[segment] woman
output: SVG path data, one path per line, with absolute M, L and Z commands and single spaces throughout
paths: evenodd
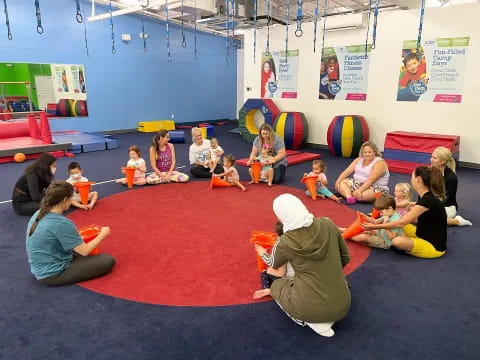
M 189 161 L 192 166 L 190 172 L 193 176 L 201 178 L 209 178 L 213 175 L 210 171 L 209 164 L 211 164 L 210 151 L 210 141 L 207 139 L 203 139 L 202 133 L 200 128 L 194 127 L 192 130 L 192 139 L 193 143 L 190 145 L 189 152 Z M 223 167 L 219 164 L 217 164 L 213 171 L 215 174 L 219 174 L 223 172 Z
M 303 326 L 307 325 L 320 335 L 325 336 L 334 336 L 332 328 L 333 322 L 341 320 L 349 311 L 351 302 L 349 289 L 342 268 L 349 263 L 350 259 L 347 247 L 337 227 L 327 218 L 315 218 L 306 208 L 300 199 L 290 194 L 283 194 L 274 199 L 273 208 L 275 214 L 283 225 L 284 234 L 279 238 L 272 249 L 272 253 L 268 254 L 264 248 L 258 245 L 254 247 L 267 265 L 276 269 L 290 261 L 295 273 L 293 279 L 282 278 L 274 281 L 271 287 L 271 295 L 285 312 L 295 321 Z
M 42 200 L 40 210 L 35 213 L 28 223 L 26 241 L 26 249 L 32 273 L 39 282 L 48 286 L 56 286 L 70 284 L 95 278 L 108 273 L 115 264 L 115 260 L 109 255 L 103 254 L 92 256 L 86 256 L 95 249 L 110 232 L 109 227 L 102 227 L 98 236 L 87 244 L 83 241 L 73 223 L 61 214 L 70 208 L 74 192 L 73 186 L 65 181 L 54 181 L 48 188 Z
M 340 194 L 346 198 L 348 204 L 353 204 L 358 201 L 367 202 L 374 202 L 376 193 L 388 194 L 389 190 L 388 188 L 389 172 L 386 162 L 381 158 L 381 154 L 375 143 L 368 141 L 361 145 L 358 157 L 340 174 L 335 183 L 335 188 Z M 353 179 L 347 177 L 354 172 Z
M 456 200 L 456 196 L 458 184 L 458 179 L 455 172 L 456 164 L 451 152 L 447 147 L 438 147 L 432 152 L 431 165 L 437 167 L 443 175 L 444 182 L 445 184 L 446 198 L 443 204 L 447 215 L 447 224 L 453 226 L 471 226 L 472 224 L 470 221 L 465 219 L 459 215 L 457 215 L 458 205 Z
M 56 158 L 52 155 L 48 153 L 42 153 L 31 165 L 26 168 L 25 172 L 17 181 L 14 188 L 12 196 L 12 203 L 14 211 L 17 215 L 30 216 L 38 210 L 44 193 L 47 188 L 53 180 L 53 176 L 56 170 Z
M 284 179 L 287 166 L 286 153 L 284 141 L 275 133 L 270 125 L 263 123 L 259 129 L 260 135 L 255 138 L 247 165 L 249 165 L 254 162 L 258 155 L 260 155 L 263 148 L 267 148 L 272 149 L 273 155 L 273 159 L 267 160 L 266 165 L 273 165 L 274 174 L 272 184 L 280 184 Z
M 186 182 L 189 180 L 189 176 L 175 170 L 176 162 L 175 150 L 173 144 L 169 143 L 169 135 L 167 130 L 161 129 L 153 138 L 149 150 L 149 154 L 150 164 L 154 172 L 146 178 L 147 183 L 152 184 L 156 184 L 168 182 Z
M 411 255 L 422 258 L 435 258 L 443 256 L 446 252 L 447 230 L 447 220 L 445 211 L 442 202 L 445 197 L 445 189 L 442 175 L 439 169 L 435 167 L 420 166 L 416 168 L 412 174 L 411 181 L 413 189 L 418 193 L 419 198 L 415 206 L 400 219 L 395 221 L 381 224 L 373 224 L 367 223 L 362 226 L 366 229 L 389 229 L 403 227 L 404 236 L 399 236 L 392 239 L 392 245 L 401 250 L 405 251 Z M 410 224 L 417 219 L 417 226 Z

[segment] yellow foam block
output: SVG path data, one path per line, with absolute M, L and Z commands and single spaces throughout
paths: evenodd
M 199 129 L 201 130 L 202 136 L 205 139 L 207 139 L 207 128 L 205 127 L 200 127 Z
M 175 122 L 172 120 L 159 120 L 157 121 L 146 121 L 138 122 L 138 128 L 137 128 L 139 132 L 155 132 L 161 130 L 159 129 L 164 129 L 169 131 L 171 130 L 175 130 Z

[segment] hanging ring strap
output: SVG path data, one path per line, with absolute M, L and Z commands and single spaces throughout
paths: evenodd
M 301 29 L 302 25 L 303 13 L 302 9 L 303 5 L 303 0 L 298 0 L 297 13 L 297 30 L 296 28 L 295 34 L 297 37 L 301 37 L 303 34 L 303 30 Z
M 187 44 L 186 45 L 186 40 L 184 30 L 184 0 L 182 0 L 181 3 L 181 24 L 182 30 L 181 28 L 182 36 L 182 47 L 185 48 L 186 48 Z
M 83 17 L 81 13 L 80 2 L 80 0 L 76 0 L 76 20 L 78 23 L 82 23 L 83 21 Z
M 314 43 L 313 50 L 315 54 L 316 46 L 316 40 L 317 26 L 319 9 L 319 0 L 316 0 L 315 4 L 314 17 L 315 15 L 314 26 L 314 36 L 313 45 Z
M 326 28 L 326 21 L 327 11 L 329 3 L 329 0 L 325 0 L 324 6 L 323 19 L 323 23 L 322 40 L 322 44 L 321 57 L 323 57 L 324 51 L 325 38 Z
M 425 10 L 425 0 L 422 0 L 421 3 L 421 7 L 419 24 L 419 28 L 417 42 L 417 51 L 418 53 L 421 46 L 421 41 L 423 26 L 423 21 Z
M 372 44 L 371 48 L 374 49 L 375 49 L 376 45 L 376 34 L 378 18 L 379 8 L 379 0 L 376 0 L 376 3 L 374 13 L 374 19 L 372 37 Z
M 86 22 L 83 22 L 84 30 L 84 40 L 86 51 L 87 56 L 89 57 L 89 51 L 88 44 L 87 33 Z M 84 7 L 83 10 L 85 10 Z
M 270 56 L 270 47 L 269 49 L 270 41 L 270 19 L 271 21 L 270 12 L 270 0 L 267 0 L 267 38 L 265 55 L 268 56 Z
M 235 0 L 231 0 L 231 12 L 232 16 L 231 20 L 232 24 L 232 39 L 234 39 L 235 33 Z
M 42 34 L 44 33 L 44 31 L 41 20 L 41 16 L 39 0 L 35 0 L 36 15 L 37 21 L 37 33 Z
M 166 32 L 167 48 L 167 52 L 168 62 L 172 62 L 173 60 L 171 56 L 170 42 L 169 27 L 169 15 L 168 0 L 165 0 L 166 21 Z
M 230 57 L 229 50 L 229 33 L 228 14 L 229 0 L 225 0 L 225 18 L 226 34 L 225 38 L 226 54 L 226 62 L 228 65 L 229 61 L 229 55 Z
M 112 11 L 112 1 L 110 0 L 109 3 L 110 22 L 111 31 L 112 45 L 112 50 L 111 48 L 112 54 L 114 54 L 116 53 L 115 43 L 114 30 L 113 16 Z
M 195 30 L 194 39 L 194 60 L 196 61 L 198 60 L 197 49 L 197 4 L 196 0 L 195 0 L 194 4 L 195 8 L 195 19 L 194 32 Z
M 257 1 L 259 0 L 254 0 L 254 29 L 253 48 L 253 54 L 254 64 L 256 61 L 256 46 L 257 28 Z
M 6 0 L 3 0 L 4 5 L 5 21 L 7 28 L 7 36 L 9 40 L 12 40 L 13 38 L 11 31 L 10 25 L 8 12 L 8 8 Z
M 372 0 L 369 0 L 369 8 L 367 24 L 367 31 L 365 45 L 365 58 L 367 58 L 368 54 L 368 41 L 369 35 L 370 21 L 372 9 Z
M 287 0 L 286 17 L 286 30 L 285 49 L 285 61 L 288 61 L 288 39 L 289 25 L 290 7 L 290 0 Z
M 143 46 L 144 53 L 145 52 L 147 52 L 147 48 L 146 39 L 144 23 L 144 12 L 142 9 L 141 14 L 142 28 Z

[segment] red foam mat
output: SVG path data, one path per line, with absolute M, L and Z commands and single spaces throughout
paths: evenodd
M 411 174 L 416 167 L 421 166 L 426 166 L 427 164 L 412 162 L 398 160 L 384 159 L 386 162 L 388 166 L 389 171 L 392 172 Z
M 321 158 L 321 155 L 319 154 L 304 152 L 293 150 L 287 150 L 286 153 L 287 153 L 287 157 L 288 165 L 292 165 L 312 160 Z M 247 166 L 247 162 L 250 158 L 245 158 L 243 159 L 237 160 L 235 163 L 242 166 Z
M 0 157 L 0 163 L 14 162 L 13 156 L 6 156 L 4 157 Z M 36 153 L 32 154 L 27 154 L 25 155 L 27 160 L 31 159 L 35 159 L 39 157 L 42 153 Z M 61 157 L 65 156 L 65 155 L 64 151 L 53 151 L 49 153 L 56 157 Z
M 460 137 L 455 135 L 447 135 L 433 134 L 409 132 L 395 131 L 387 133 L 385 140 L 384 147 L 386 149 L 403 150 L 420 152 L 431 153 L 436 147 L 441 146 L 447 147 L 449 149 L 454 153 L 459 151 L 460 141 Z

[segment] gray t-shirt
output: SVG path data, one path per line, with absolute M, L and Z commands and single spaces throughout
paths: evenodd
M 285 149 L 285 145 L 283 140 L 276 134 L 274 134 L 273 155 L 274 156 L 276 156 L 281 149 Z M 280 164 L 281 165 L 287 166 L 287 160 L 286 155 L 285 157 L 273 164 L 273 168 L 277 168 Z M 258 154 L 262 153 L 261 152 L 259 135 L 254 140 L 253 144 L 258 150 Z

